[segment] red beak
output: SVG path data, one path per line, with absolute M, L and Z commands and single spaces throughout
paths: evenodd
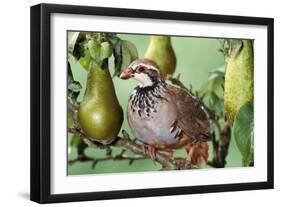
M 120 78 L 122 79 L 126 79 L 125 80 L 130 78 L 134 76 L 133 75 L 131 71 L 130 70 L 126 70 L 124 71 L 120 74 Z

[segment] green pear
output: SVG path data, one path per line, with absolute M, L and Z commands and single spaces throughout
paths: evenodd
M 114 87 L 110 73 L 106 65 L 103 69 L 93 61 L 90 64 L 87 83 L 87 87 L 84 98 L 79 107 L 78 113 L 78 117 L 79 123 L 84 133 L 85 133 L 95 141 L 97 141 L 103 144 L 109 144 L 115 139 L 119 132 L 123 121 L 123 111 L 117 99 Z
M 224 106 L 225 114 L 227 119 L 233 122 L 235 116 L 242 106 L 249 101 L 253 101 L 254 93 L 254 76 L 253 53 L 253 40 L 227 40 L 224 45 L 224 49 L 228 52 L 225 52 L 226 67 L 225 78 Z
M 176 65 L 176 57 L 174 51 L 172 47 L 171 40 L 170 36 L 151 36 L 150 38 L 150 42 L 147 50 L 144 57 L 152 60 L 159 66 L 160 70 L 160 72 L 163 78 L 167 78 L 168 75 L 172 75 L 175 71 Z

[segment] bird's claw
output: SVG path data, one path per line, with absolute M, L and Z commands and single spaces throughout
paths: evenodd
M 180 166 L 181 169 L 185 169 L 191 166 L 191 162 L 189 158 L 186 159 L 186 158 L 182 159 L 177 159 L 175 160 L 177 165 Z
M 153 147 L 149 145 L 145 144 L 142 145 L 142 149 L 147 155 L 151 156 L 150 157 L 153 161 L 156 160 L 156 149 Z

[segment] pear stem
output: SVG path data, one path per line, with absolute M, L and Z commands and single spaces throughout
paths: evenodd
M 170 36 L 157 36 L 153 35 L 152 37 L 151 35 L 151 39 L 150 37 L 151 41 L 159 42 L 157 41 L 164 43 L 162 42 L 169 44 L 171 43 L 171 40 Z

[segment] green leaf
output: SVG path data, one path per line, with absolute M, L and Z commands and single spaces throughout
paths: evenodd
M 73 92 L 79 92 L 82 88 L 81 84 L 77 81 L 74 80 L 73 75 L 71 68 L 70 63 L 68 63 L 68 90 L 69 90 Z
M 74 114 L 71 112 L 73 111 L 67 110 L 67 127 L 69 128 L 73 128 L 74 126 Z
M 130 51 L 127 46 L 126 43 L 125 45 L 123 40 L 121 45 L 122 53 L 122 62 L 120 70 L 122 71 L 126 70 L 129 65 L 130 64 L 132 60 Z
M 68 97 L 69 97 L 74 101 L 76 101 L 77 98 L 80 92 L 80 91 L 82 88 L 81 84 L 79 82 L 74 80 L 73 75 L 70 64 L 68 61 L 68 79 L 67 83 L 68 81 L 67 87 L 68 85 Z
M 85 47 L 87 39 L 86 41 L 86 33 L 84 32 L 79 32 L 79 34 L 76 38 L 72 39 L 72 43 L 71 41 L 68 46 L 68 50 L 75 58 L 76 59 L 78 60 L 79 58 L 84 56 Z M 74 47 L 72 46 L 74 43 Z
M 84 48 L 83 55 L 79 57 L 79 62 L 84 69 L 88 70 L 91 60 L 93 60 L 99 65 L 101 65 L 102 61 L 107 58 L 109 58 L 112 54 L 113 53 L 111 44 L 108 41 L 100 43 L 94 38 L 90 38 L 92 39 L 88 39 L 88 44 L 82 43 L 87 46 L 85 47 Z
M 96 41 L 93 39 L 89 40 L 89 41 L 87 45 L 91 58 L 100 66 L 101 64 L 101 44 Z
M 111 57 L 111 56 L 113 52 L 112 47 L 109 42 L 102 42 L 101 45 L 101 61 L 107 58 Z
M 76 43 L 77 39 L 79 35 L 79 32 L 68 32 L 68 51 L 71 55 L 72 54 Z
M 115 34 L 113 33 L 107 33 L 107 38 L 110 43 L 111 44 L 114 49 L 116 45 L 121 39 Z
M 138 54 L 137 49 L 134 44 L 126 40 L 121 40 L 116 44 L 116 48 L 114 54 L 116 62 L 115 67 L 116 65 L 115 70 L 114 76 L 119 75 L 120 75 L 121 71 L 122 71 L 126 70 L 131 62 L 138 58 Z
M 245 165 L 249 165 L 253 160 L 253 153 L 254 125 L 253 102 L 248 102 L 243 106 L 241 108 L 235 117 L 234 123 L 233 126 L 232 135 L 235 140 L 237 146 L 243 158 L 244 162 Z
M 72 81 L 71 80 L 69 84 L 68 82 L 68 89 L 73 92 L 79 92 L 82 88 L 81 84 L 77 81 L 73 81 L 75 80 Z
M 89 49 L 85 50 L 84 54 L 86 54 L 82 57 L 80 57 L 79 62 L 82 67 L 87 71 L 88 71 L 90 62 L 91 62 L 91 56 L 89 50 L 87 50 Z
M 199 92 L 204 94 L 205 93 L 210 91 L 217 90 L 221 91 L 222 87 L 223 89 L 224 81 L 225 70 L 224 66 L 222 66 L 210 72 L 208 79 L 202 86 Z M 220 96 L 220 92 L 216 91 L 218 96 L 219 94 Z
M 73 147 L 78 147 L 78 146 L 81 142 L 82 140 L 77 134 L 73 134 L 71 137 L 70 146 Z
M 138 52 L 136 46 L 131 42 L 126 40 L 122 40 L 122 46 L 127 48 L 130 54 L 131 60 L 131 62 L 137 59 L 138 59 Z
M 68 107 L 71 106 L 73 104 L 77 103 L 77 99 L 79 95 L 80 91 L 82 88 L 81 84 L 77 81 L 74 80 L 73 75 L 71 68 L 71 66 L 69 62 L 68 63 L 68 85 L 67 83 L 68 88 L 67 92 L 68 100 L 68 104 L 73 103 L 70 105 L 68 105 L 67 112 L 67 126 L 71 128 L 74 127 L 75 123 L 75 119 L 76 115 L 75 115 L 76 113 L 71 109 Z
M 113 77 L 116 76 L 120 75 L 121 71 L 125 70 L 131 62 L 138 58 L 138 52 L 136 46 L 131 42 L 126 40 L 122 40 L 114 34 L 109 34 L 108 36 L 108 40 L 111 45 L 113 49 L 114 61 L 115 67 L 115 71 Z
M 113 40 L 117 42 L 114 42 L 113 52 L 114 58 L 115 71 L 113 76 L 119 75 L 121 70 L 122 62 L 122 55 L 121 40 L 119 39 L 115 39 Z
M 210 108 L 214 109 L 219 113 L 223 112 L 224 106 L 223 108 L 224 102 L 224 80 L 225 70 L 224 66 L 222 66 L 210 72 L 208 80 L 204 83 L 199 91 L 199 95 L 200 97 L 204 97 L 204 101 L 207 103 Z
M 224 79 L 220 77 L 217 78 L 209 84 L 211 84 L 210 88 L 211 86 L 211 91 L 215 93 L 219 98 L 223 99 L 224 92 L 223 87 Z

